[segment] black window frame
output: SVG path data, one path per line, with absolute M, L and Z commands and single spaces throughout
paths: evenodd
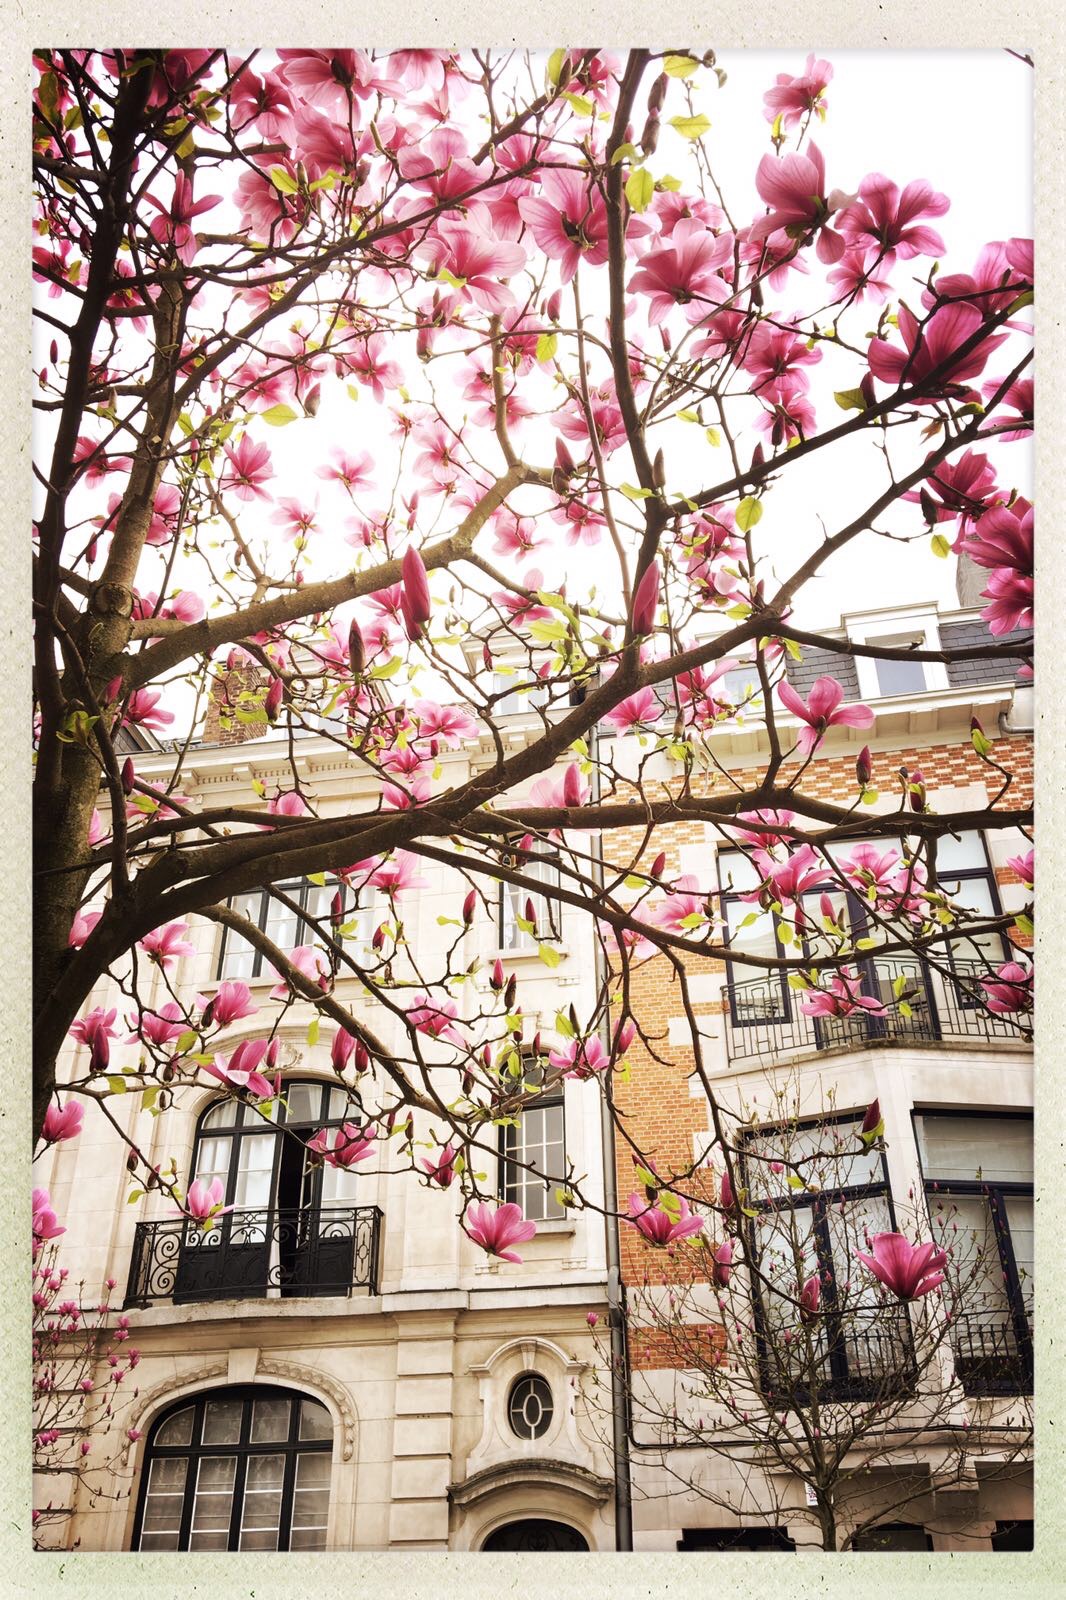
M 851 1541 L 849 1548 L 856 1553 L 897 1553 L 911 1547 L 907 1546 L 876 1545 L 877 1535 L 889 1535 L 902 1533 L 919 1535 L 921 1542 L 918 1548 L 930 1551 L 934 1548 L 931 1532 L 923 1525 L 901 1522 L 872 1524 L 860 1530 Z
M 519 929 L 520 943 L 505 945 L 505 911 L 509 889 L 518 888 L 501 878 L 497 882 L 497 890 L 494 928 L 496 949 L 501 956 L 519 956 L 536 954 L 540 942 L 547 938 L 559 940 L 562 932 L 561 901 L 551 890 L 561 888 L 562 872 L 559 850 L 549 842 L 536 840 L 530 848 L 520 853 L 510 851 L 503 857 L 503 865 L 524 873 L 532 860 L 541 863 L 551 874 L 542 890 L 519 889 L 524 906 L 525 898 L 531 898 L 538 913 L 538 934 L 534 938 Z M 546 928 L 540 921 L 542 911 L 547 921 Z
M 328 1410 L 322 1401 L 297 1389 L 276 1385 L 245 1384 L 200 1391 L 173 1402 L 152 1424 L 141 1463 L 139 1487 L 131 1550 L 140 1551 L 153 1460 L 183 1458 L 188 1460 L 177 1548 L 171 1552 L 144 1552 L 148 1554 L 188 1553 L 200 1461 L 206 1458 L 236 1456 L 236 1463 L 226 1553 L 239 1551 L 240 1527 L 243 1512 L 248 1459 L 256 1455 L 286 1455 L 276 1552 L 259 1551 L 255 1554 L 288 1552 L 291 1538 L 297 1456 L 305 1453 L 328 1454 L 332 1462 L 336 1429 L 334 1425 L 329 1439 L 299 1439 L 302 1402 L 309 1401 Z M 244 1403 L 238 1444 L 204 1445 L 201 1441 L 206 1407 L 213 1402 L 239 1400 Z M 251 1442 L 251 1430 L 254 1399 L 290 1399 L 289 1435 L 285 1441 Z M 195 1410 L 190 1444 L 159 1447 L 154 1441 L 167 1423 L 180 1412 L 191 1407 Z
M 530 1443 L 542 1439 L 550 1432 L 556 1413 L 555 1396 L 550 1383 L 539 1370 L 529 1369 L 517 1375 L 508 1388 L 506 1406 L 507 1421 L 512 1434 L 523 1443 Z M 542 1425 L 535 1431 L 522 1432 L 516 1425 L 513 1411 L 516 1393 L 523 1386 L 530 1386 L 537 1399 L 541 1409 Z
M 546 1177 L 542 1183 L 521 1163 L 525 1142 L 522 1137 L 525 1118 L 532 1112 L 559 1110 L 561 1117 L 561 1144 L 565 1160 L 566 1143 L 565 1086 L 563 1080 L 559 1079 L 498 1128 L 497 1195 L 501 1202 L 518 1204 L 524 1216 L 528 1216 L 524 1198 L 527 1189 L 540 1185 L 546 1192 L 546 1208 L 559 1207 L 542 1218 L 535 1218 L 538 1222 L 566 1220 L 567 1210 L 556 1202 L 551 1181 Z M 528 1086 L 544 1080 L 544 1069 L 524 1050 L 521 1055 L 523 1067 L 521 1082 Z M 556 1187 L 565 1186 L 565 1180 L 560 1178 L 554 1182 Z
M 818 1388 L 820 1400 L 860 1401 L 876 1397 L 887 1378 L 884 1374 L 869 1379 L 849 1371 L 845 1332 L 837 1306 L 837 1273 L 848 1279 L 851 1263 L 834 1261 L 828 1211 L 841 1202 L 884 1199 L 891 1232 L 895 1229 L 895 1212 L 886 1154 L 883 1148 L 876 1153 L 880 1166 L 880 1181 L 796 1191 L 785 1185 L 780 1194 L 764 1200 L 748 1195 L 746 1206 L 762 1215 L 780 1211 L 786 1203 L 793 1211 L 801 1206 L 810 1212 L 821 1286 L 819 1316 L 825 1319 L 828 1380 Z M 770 1340 L 762 1294 L 756 1284 L 752 1296 L 760 1371 L 764 1392 L 772 1390 L 774 1381 L 768 1355 Z M 893 1377 L 910 1383 L 914 1376 L 914 1359 L 910 1325 L 905 1309 L 895 1312 L 901 1363 Z M 821 1117 L 798 1120 L 793 1131 L 850 1126 L 859 1131 L 865 1107 Z M 757 1266 L 760 1256 L 756 1218 L 745 1218 L 749 1259 Z M 812 1397 L 808 1388 L 798 1383 L 790 1387 L 787 1399 L 798 1406 L 809 1404 Z M 782 1130 L 780 1124 L 769 1124 L 750 1131 L 745 1142 L 755 1143 Z M 745 1182 L 745 1156 L 742 1148 L 737 1157 L 741 1183 Z
M 258 915 L 249 918 L 262 932 L 266 931 L 273 891 L 278 890 L 300 904 L 299 927 L 312 928 L 308 906 L 312 889 L 316 895 L 328 890 L 331 898 L 337 891 L 342 894 L 342 918 L 347 921 L 360 909 L 360 894 L 374 892 L 368 884 L 356 887 L 344 880 L 327 877 L 325 885 L 314 883 L 306 876 L 299 879 L 288 880 L 227 899 L 225 903 L 232 910 L 236 899 L 246 900 L 249 893 L 258 895 Z M 237 931 L 223 927 L 215 969 L 215 980 L 247 982 L 270 975 L 273 970 L 269 961 L 258 948 L 247 943 Z M 226 974 L 226 963 L 235 941 L 252 952 L 251 970 L 241 974 Z M 329 922 L 329 906 L 315 921 Z
M 735 1551 L 796 1552 L 796 1543 L 784 1526 L 770 1526 L 754 1527 L 742 1527 L 682 1528 L 682 1538 L 676 1542 L 676 1551 L 711 1551 L 722 1552 Z
M 1019 1121 L 1034 1125 L 1033 1113 L 1023 1109 L 996 1110 L 915 1106 L 912 1110 L 912 1127 L 931 1228 L 935 1229 L 935 1208 L 929 1201 L 957 1195 L 986 1200 L 992 1230 L 1000 1260 L 1007 1303 L 1007 1315 L 1016 1345 L 1016 1359 L 1002 1358 L 997 1367 L 989 1363 L 983 1376 L 976 1361 L 971 1369 L 954 1346 L 957 1376 L 968 1396 L 1032 1394 L 1034 1378 L 1031 1312 L 1015 1256 L 1006 1201 L 1012 1197 L 1035 1199 L 1035 1183 L 1014 1183 L 1000 1180 L 943 1178 L 925 1174 L 917 1124 L 919 1119 Z M 974 1314 L 963 1311 L 956 1319 L 956 1331 L 960 1320 Z

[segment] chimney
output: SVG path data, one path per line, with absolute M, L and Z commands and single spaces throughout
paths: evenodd
M 242 693 L 266 691 L 269 675 L 263 668 L 250 662 L 214 677 L 201 740 L 206 745 L 234 746 L 263 736 L 268 726 L 265 718 L 252 722 L 240 721 L 235 713 Z

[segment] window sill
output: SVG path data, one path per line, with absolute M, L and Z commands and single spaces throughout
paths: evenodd
M 497 948 L 492 953 L 492 960 L 498 959 L 509 962 L 540 961 L 539 947 L 534 946 L 515 949 Z M 566 960 L 570 952 L 567 945 L 553 944 L 555 949 L 561 960 Z M 540 964 L 547 966 L 544 962 Z

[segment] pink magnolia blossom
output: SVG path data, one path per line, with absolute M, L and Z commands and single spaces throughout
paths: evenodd
M 651 1206 L 643 1196 L 635 1193 L 629 1196 L 629 1215 L 624 1219 L 635 1227 L 653 1245 L 666 1247 L 693 1236 L 704 1229 L 704 1219 L 692 1213 L 687 1201 L 683 1198 L 678 1199 L 678 1209 L 675 1215 L 658 1206 Z
M 902 189 L 881 173 L 867 175 L 860 183 L 858 198 L 840 213 L 838 224 L 851 247 L 859 247 L 887 253 L 904 262 L 920 255 L 938 257 L 944 253 L 944 243 L 939 233 L 929 227 L 916 225 L 919 218 L 943 216 L 951 206 L 948 197 L 934 191 L 926 180 L 915 180 Z
M 931 1243 L 915 1245 L 898 1233 L 889 1232 L 873 1235 L 871 1242 L 872 1254 L 856 1251 L 855 1258 L 864 1263 L 881 1283 L 902 1300 L 909 1301 L 922 1297 L 943 1283 L 946 1276 L 941 1269 L 947 1264 L 947 1255 Z
M 937 301 L 965 301 L 986 315 L 1007 309 L 1032 281 L 1032 275 L 1017 270 L 1008 257 L 1008 245 L 1002 241 L 991 241 L 982 247 L 972 273 L 951 273 L 938 276 L 934 288 L 923 292 L 923 304 L 930 307 Z
M 182 936 L 189 932 L 189 924 L 174 922 L 152 931 L 138 942 L 139 947 L 145 951 L 149 958 L 164 970 L 169 970 L 180 957 L 196 955 L 196 945 Z
M 117 1016 L 117 1008 L 106 1009 L 98 1007 L 88 1012 L 84 1017 L 75 1021 L 70 1028 L 70 1036 L 91 1048 L 99 1038 L 116 1038 L 117 1034 L 113 1025 Z
M 898 316 L 899 331 L 903 341 L 903 348 L 879 338 L 872 339 L 868 348 L 869 367 L 874 376 L 894 386 L 914 388 L 923 396 L 935 396 L 979 376 L 993 352 L 1008 335 L 988 336 L 981 340 L 964 356 L 957 355 L 960 346 L 979 331 L 984 321 L 983 314 L 971 305 L 951 304 L 935 310 L 923 327 L 907 306 L 901 304 Z
M 996 473 L 987 456 L 967 450 L 955 461 L 940 462 L 925 481 L 922 490 L 916 489 L 906 492 L 902 499 L 929 506 L 937 522 L 960 519 L 964 528 L 973 520 L 982 516 L 996 490 Z
M 561 280 L 564 285 L 570 282 L 582 260 L 591 265 L 599 265 L 606 261 L 608 252 L 606 206 L 599 189 L 576 170 L 546 171 L 542 177 L 539 195 L 526 197 L 518 202 L 518 208 L 541 250 L 551 259 L 561 262 Z
M 305 799 L 297 790 L 278 794 L 268 802 L 267 808 L 268 814 L 297 817 L 309 814 L 309 808 Z
M 372 487 L 374 459 L 369 452 L 350 452 L 342 446 L 333 451 L 330 461 L 316 468 L 316 476 L 328 482 L 336 482 L 350 494 L 356 490 Z
M 277 72 L 278 77 L 301 97 L 305 97 L 347 124 L 353 102 L 367 98 L 379 84 L 373 63 L 363 51 L 351 49 L 324 50 L 281 48 L 277 52 L 282 64 Z
M 653 688 L 645 687 L 622 701 L 604 716 L 604 720 L 620 733 L 643 727 L 651 728 L 663 716 L 663 708 Z
M 411 1027 L 435 1039 L 442 1039 L 461 1048 L 465 1046 L 463 1035 L 454 1024 L 459 1012 L 455 1002 L 447 999 L 431 1000 L 424 992 L 414 997 L 412 1005 L 408 1008 L 406 1020 Z
M 458 705 L 441 705 L 429 700 L 414 701 L 411 708 L 419 724 L 418 737 L 436 739 L 449 749 L 458 749 L 463 743 L 477 738 L 479 731 L 478 722 Z
M 678 878 L 665 897 L 655 908 L 654 919 L 657 926 L 680 934 L 692 934 L 692 925 L 683 926 L 689 917 L 698 916 L 705 922 L 709 920 L 707 914 L 707 894 L 702 891 L 696 878 L 689 873 Z
M 1035 879 L 1034 868 L 1034 850 L 1031 849 L 1023 855 L 1019 855 L 1008 859 L 1006 864 L 1019 878 L 1025 886 L 1031 890 L 1034 886 Z
M 734 1249 L 733 1239 L 728 1238 L 714 1251 L 711 1278 L 713 1286 L 721 1288 L 727 1287 L 730 1279 Z
M 792 153 L 780 158 L 768 155 L 763 157 L 756 172 L 756 187 L 760 196 L 772 209 L 767 216 L 757 219 L 748 229 L 748 241 L 760 241 L 781 230 L 798 243 L 818 231 L 817 254 L 820 261 L 830 264 L 839 260 L 846 249 L 845 239 L 827 226 L 828 218 L 851 198 L 838 189 L 826 195 L 824 159 L 817 145 L 811 142 L 805 155 Z
M 328 957 L 321 949 L 312 945 L 300 945 L 288 952 L 289 960 L 296 969 L 305 977 L 324 989 L 328 984 L 330 969 Z M 279 981 L 270 991 L 270 999 L 284 999 L 289 995 L 290 987 L 289 978 L 279 976 Z M 271 966 L 270 971 L 277 971 Z
M 69 1101 L 61 1107 L 50 1103 L 47 1109 L 41 1131 L 41 1138 L 49 1144 L 74 1138 L 80 1133 L 84 1118 L 84 1108 L 79 1102 Z
M 885 1015 L 885 1006 L 876 999 L 863 995 L 859 991 L 860 979 L 847 968 L 842 968 L 832 977 L 828 989 L 811 990 L 801 998 L 801 1009 L 805 1015 L 815 1017 L 844 1018 L 851 1015 L 858 1009 L 879 1017 Z
M 186 1198 L 185 1207 L 174 1214 L 180 1216 L 188 1215 L 203 1223 L 232 1211 L 234 1206 L 223 1206 L 224 1194 L 224 1186 L 221 1178 L 216 1176 L 208 1186 L 203 1180 L 197 1179 L 191 1184 Z
M 175 721 L 175 714 L 158 706 L 163 691 L 138 688 L 128 696 L 122 718 L 122 725 L 136 725 L 160 731 Z
M 427 881 L 417 873 L 418 858 L 410 852 L 397 850 L 391 859 L 377 868 L 370 877 L 369 882 L 394 898 L 412 889 L 427 887 Z
M 191 265 L 198 247 L 196 237 L 191 227 L 192 219 L 221 203 L 222 195 L 208 195 L 194 202 L 192 180 L 180 169 L 175 173 L 173 198 L 168 206 L 148 192 L 143 198 L 160 213 L 150 224 L 149 232 L 159 243 L 172 246 L 175 254 L 185 265 Z
M 520 1263 L 522 1259 L 510 1246 L 528 1241 L 537 1234 L 536 1222 L 524 1220 L 520 1209 L 516 1204 L 506 1203 L 493 1212 L 487 1203 L 470 1205 L 463 1227 L 470 1238 L 487 1252 L 501 1260 Z
M 820 1304 L 821 1286 L 819 1275 L 813 1275 L 805 1281 L 800 1290 L 799 1299 L 803 1320 L 808 1321 L 817 1316 Z
M 238 980 L 226 980 L 219 987 L 210 1004 L 212 1021 L 219 1026 L 225 1026 L 233 1022 L 256 1014 L 258 1008 L 252 1000 L 250 989 L 246 983 Z
M 1031 1010 L 1033 995 L 1033 970 L 1015 962 L 1008 962 L 996 968 L 996 978 L 984 978 L 979 981 L 985 992 L 985 1003 L 991 1012 L 1007 1014 Z
M 431 1181 L 444 1189 L 449 1188 L 456 1175 L 455 1164 L 457 1153 L 454 1147 L 449 1143 L 441 1148 L 435 1160 L 422 1158 L 420 1163 Z
M 445 270 L 460 283 L 462 290 L 477 306 L 491 314 L 498 314 L 516 304 L 513 292 L 499 281 L 518 273 L 525 265 L 526 253 L 521 245 L 496 238 L 470 223 L 445 221 L 441 223 L 435 234 L 424 241 L 421 248 L 437 271 Z
M 350 1169 L 373 1153 L 375 1136 L 373 1128 L 362 1129 L 345 1121 L 340 1128 L 320 1129 L 307 1143 L 307 1148 L 321 1157 L 326 1164 L 344 1170 Z
M 268 497 L 263 484 L 274 476 L 271 454 L 267 444 L 254 442 L 248 434 L 244 434 L 236 445 L 224 447 L 226 462 L 220 477 L 220 488 L 245 501 Z
M 102 916 L 102 911 L 94 910 L 90 911 L 78 911 L 75 915 L 68 937 L 68 946 L 72 948 L 79 948 L 84 944 Z
M 1000 635 L 1018 627 L 1031 627 L 1033 622 L 1034 529 L 1032 504 L 1019 495 L 1010 506 L 995 506 L 981 518 L 976 528 L 960 542 L 959 549 L 978 565 L 992 571 L 992 577 L 982 594 L 992 602 L 982 613 L 993 634 Z
M 649 635 L 654 630 L 656 611 L 658 606 L 660 583 L 659 562 L 656 560 L 651 562 L 643 574 L 633 594 L 632 607 L 632 627 L 634 635 L 639 637 Z
M 764 886 L 743 894 L 739 897 L 746 902 L 760 902 L 767 889 L 777 902 L 786 903 L 798 901 L 803 895 L 826 883 L 829 878 L 829 870 L 820 860 L 811 845 L 805 844 L 796 849 L 784 862 L 776 861 L 763 851 L 756 851 L 757 868 L 764 874 Z
M 249 1092 L 261 1100 L 273 1099 L 274 1088 L 269 1080 L 257 1070 L 269 1048 L 269 1040 L 247 1040 L 241 1042 L 231 1055 L 228 1063 L 217 1057 L 214 1063 L 205 1065 L 203 1069 L 205 1073 L 221 1082 Z
M 188 1023 L 178 1002 L 168 1001 L 157 1011 L 145 1011 L 141 1013 L 137 1022 L 137 1029 L 130 1037 L 128 1043 L 141 1039 L 158 1047 L 165 1045 L 180 1037 L 188 1028 Z
M 548 1055 L 550 1063 L 562 1072 L 563 1077 L 580 1081 L 588 1080 L 605 1071 L 610 1063 L 610 1057 L 599 1037 L 594 1035 L 584 1040 L 577 1038 L 570 1040 Z
M 728 289 L 720 270 L 733 262 L 734 237 L 728 230 L 716 236 L 696 219 L 678 221 L 669 238 L 669 246 L 649 250 L 627 286 L 629 291 L 649 295 L 648 322 L 653 326 L 662 322 L 676 305 L 682 306 L 689 323 L 699 322 L 709 309 L 708 302 L 717 304 L 727 297 Z
M 800 369 L 822 361 L 822 350 L 817 346 L 810 350 L 808 337 L 791 328 L 774 325 L 767 321 L 760 321 L 741 341 L 736 363 L 756 379 L 752 393 L 759 393 L 769 383 L 787 377 L 795 384 L 806 390 L 808 378 Z
M 52 1207 L 48 1191 L 43 1188 L 35 1188 L 32 1193 L 32 1220 L 33 1252 L 35 1257 L 41 1244 L 64 1233 L 66 1228 L 58 1226 L 56 1214 Z
M 533 518 L 518 516 L 504 507 L 493 519 L 494 544 L 493 548 L 496 553 L 515 556 L 518 561 L 522 561 L 544 541 L 538 536 L 536 523 Z
M 805 703 L 785 678 L 778 685 L 778 695 L 784 707 L 803 723 L 797 739 L 797 746 L 802 755 L 809 755 L 820 744 L 829 728 L 833 726 L 864 728 L 871 726 L 874 720 L 874 713 L 866 705 L 841 706 L 844 692 L 839 682 L 832 677 L 824 676 L 815 681 Z
M 881 891 L 887 886 L 901 859 L 899 851 L 891 848 L 883 851 L 871 842 L 857 845 L 850 856 L 841 860 L 839 864 L 842 872 L 860 892 Z
M 350 371 L 366 385 L 379 403 L 384 402 L 387 391 L 398 389 L 403 384 L 403 373 L 397 362 L 386 357 L 387 343 L 384 334 L 372 334 L 360 337 L 355 349 L 345 354 L 345 361 Z
M 804 73 L 794 76 L 782 72 L 777 75 L 774 86 L 763 95 L 764 117 L 772 124 L 780 116 L 783 129 L 789 129 L 815 113 L 823 119 L 827 108 L 824 92 L 833 76 L 833 68 L 829 62 L 818 58 L 812 53 L 807 56 Z

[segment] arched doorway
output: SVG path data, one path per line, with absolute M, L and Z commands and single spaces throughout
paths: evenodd
M 481 1547 L 484 1552 L 525 1552 L 568 1551 L 587 1552 L 590 1548 L 584 1537 L 569 1525 L 546 1519 L 523 1519 L 507 1523 L 494 1531 Z

